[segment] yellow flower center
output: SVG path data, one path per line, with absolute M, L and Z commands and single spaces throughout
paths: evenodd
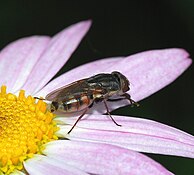
M 50 141 L 58 139 L 55 133 L 58 129 L 57 124 L 52 120 L 55 116 L 46 109 L 47 105 L 43 100 L 39 100 L 36 104 L 36 100 L 31 96 L 25 97 L 25 91 L 21 90 L 18 96 L 10 93 L 6 93 L 6 86 L 2 86 L 0 93 L 0 174 L 9 174 L 16 169 L 23 170 L 23 161 L 24 161 L 30 158 L 35 154 L 41 154 L 45 147 L 44 144 Z

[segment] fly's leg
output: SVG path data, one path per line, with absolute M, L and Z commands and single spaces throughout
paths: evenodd
M 114 102 L 124 100 L 127 98 L 118 98 L 116 99 L 107 99 L 107 101 Z
M 36 97 L 33 98 L 36 99 L 41 100 L 45 100 L 47 99 Z
M 119 124 L 118 124 L 111 115 L 106 102 L 107 101 L 103 100 L 104 103 L 108 114 L 112 121 L 118 126 L 123 126 Z
M 116 101 L 125 100 L 125 99 L 129 100 L 132 106 L 136 105 L 138 108 L 139 104 L 130 98 L 132 97 L 128 94 L 126 93 L 120 96 L 122 96 L 125 98 L 110 99 L 106 100 L 109 101 Z
M 76 125 L 86 113 L 88 109 L 87 107 L 85 110 L 79 117 L 72 127 L 68 132 L 68 134 L 70 134 L 72 130 L 73 130 Z
M 138 107 L 140 105 L 132 99 L 131 100 L 131 96 L 127 93 L 124 94 L 120 96 L 123 96 L 130 101 L 131 105 L 134 106 L 134 105 Z
M 93 102 L 92 104 L 89 105 L 91 106 L 87 106 L 89 107 L 84 110 L 84 111 L 79 117 L 72 127 L 68 132 L 69 135 L 70 133 L 76 125 L 86 113 L 89 108 L 91 108 L 93 106 Z

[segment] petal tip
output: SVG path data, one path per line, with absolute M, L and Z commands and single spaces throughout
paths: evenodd
M 84 23 L 90 26 L 91 26 L 92 22 L 92 21 L 93 20 L 90 19 L 82 21 Z
M 181 56 L 185 58 L 188 58 L 190 55 L 185 49 L 181 48 L 170 48 L 168 49 L 176 54 Z
M 89 29 L 90 28 L 92 24 L 92 20 L 90 19 L 82 21 L 79 23 L 85 27 L 85 28 Z

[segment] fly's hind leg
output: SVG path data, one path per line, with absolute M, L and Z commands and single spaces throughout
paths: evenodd
M 113 122 L 118 126 L 123 126 L 119 124 L 118 124 L 111 115 L 106 102 L 107 101 L 103 100 L 104 103 L 107 111 L 107 113 Z
M 77 124 L 82 118 L 86 113 L 88 109 L 92 107 L 93 105 L 93 103 L 91 103 L 84 111 L 79 117 L 76 121 L 72 127 L 68 132 L 67 134 L 70 134 L 71 132 Z
M 79 117 L 71 128 L 68 132 L 68 134 L 70 134 L 72 130 L 73 130 L 76 125 L 86 113 L 88 109 L 87 107 L 84 111 Z

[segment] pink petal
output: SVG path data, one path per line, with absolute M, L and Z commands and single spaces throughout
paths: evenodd
M 102 69 L 106 70 L 108 67 L 115 64 L 124 57 L 116 57 L 114 58 L 107 58 L 99 60 L 85 64 L 73 69 L 58 77 L 52 81 L 41 90 L 37 95 L 41 96 L 45 96 L 50 92 L 58 88 L 68 84 L 74 81 L 85 78 L 89 77 L 89 76 L 97 74 L 102 72 Z M 74 75 L 76 76 L 73 76 Z
M 45 36 L 32 36 L 34 37 L 29 37 L 18 40 L 10 44 L 0 52 L 0 78 L 1 76 L 0 83 L 1 85 L 4 84 L 8 86 L 8 91 L 14 92 L 15 91 L 19 89 L 24 84 L 35 64 L 47 45 L 49 41 L 49 37 Z
M 78 23 L 69 27 L 56 35 L 52 38 L 47 48 L 40 58 L 36 65 L 32 71 L 28 80 L 24 86 L 23 88 L 28 90 L 30 93 L 34 93 L 41 89 L 59 70 L 69 58 L 77 47 L 81 40 L 89 29 L 92 22 L 88 21 L 84 21 L 79 23 Z
M 112 122 L 108 116 L 104 115 L 88 115 L 85 120 L 81 120 L 77 125 L 76 129 L 73 130 L 70 135 L 66 135 L 69 130 L 76 120 L 76 118 L 62 118 L 62 117 L 55 119 L 61 122 L 64 122 L 71 125 L 61 125 L 58 134 L 68 138 L 72 140 L 86 140 L 104 143 L 107 143 L 119 146 L 133 150 L 141 152 L 155 153 L 169 155 L 174 155 L 178 156 L 194 158 L 194 137 L 184 132 L 169 126 L 156 122 L 149 120 L 137 118 L 128 117 L 120 116 L 113 116 L 117 123 L 121 124 L 122 127 L 117 126 Z
M 120 71 L 122 73 L 128 78 L 131 84 L 130 87 L 131 90 L 128 92 L 131 96 L 134 101 L 139 101 L 151 95 L 166 86 L 172 82 L 186 70 L 191 64 L 192 60 L 188 58 L 188 54 L 185 50 L 181 49 L 167 49 L 163 50 L 158 50 L 148 51 L 136 54 L 128 57 L 106 70 L 110 72 L 114 70 Z M 119 107 L 129 104 L 129 101 L 125 100 L 115 102 L 109 102 L 108 104 L 109 110 L 113 110 Z M 100 103 L 96 107 L 91 109 L 90 113 L 102 113 L 106 112 L 104 104 Z
M 27 172 L 31 175 L 85 175 L 88 173 L 85 173 L 82 171 L 67 164 L 56 160 L 56 159 L 45 157 L 47 156 L 37 155 L 36 156 L 30 159 L 25 162 L 24 163 L 25 168 Z
M 188 54 L 185 50 L 181 49 L 164 49 L 166 50 L 161 50 L 149 51 L 134 55 L 127 58 L 118 65 L 115 66 L 115 69 L 121 71 L 127 76 L 131 83 L 131 89 L 130 93 L 133 97 L 134 99 L 138 101 L 154 93 L 169 84 L 173 81 L 185 71 L 190 65 L 192 61 L 192 60 L 188 58 Z M 130 67 L 126 66 L 127 62 L 128 59 L 129 61 Z
M 172 174 L 167 170 L 159 164 L 151 159 L 139 153 L 135 152 L 115 146 L 105 144 L 85 142 L 71 141 L 66 140 L 62 141 L 56 141 L 48 143 L 44 152 L 47 156 L 58 160 L 63 163 L 66 163 L 72 166 L 78 167 L 89 174 L 112 175 L 117 174 L 122 175 L 126 174 L 143 175 L 148 175 L 152 174 L 157 175 L 168 174 Z
M 108 59 L 93 62 L 90 63 L 77 68 L 70 71 L 53 81 L 44 89 L 39 94 L 40 96 L 44 96 L 54 89 L 58 88 L 76 80 L 88 77 L 97 73 L 102 72 L 106 72 L 119 71 L 125 75 L 129 80 L 131 84 L 129 93 L 135 101 L 141 100 L 156 92 L 172 82 L 179 76 L 189 67 L 191 63 L 191 59 L 188 58 L 188 54 L 185 50 L 181 49 L 165 49 L 163 50 L 156 50 L 148 51 L 140 53 L 121 59 L 112 59 L 109 61 Z M 115 102 L 108 102 L 109 110 L 113 110 L 117 108 L 122 106 L 129 105 L 129 102 L 126 100 Z M 106 112 L 106 110 L 103 103 L 98 103 L 92 108 L 87 113 L 102 113 Z

